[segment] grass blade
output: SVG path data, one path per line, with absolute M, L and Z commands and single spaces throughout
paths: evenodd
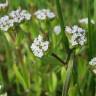
M 69 52 L 69 44 L 68 39 L 64 31 L 64 27 L 65 27 L 62 13 L 60 4 L 60 0 L 56 0 L 56 4 L 58 16 L 60 21 L 60 23 L 62 34 L 62 39 L 65 46 L 66 51 Z
M 68 95 L 68 91 L 70 84 L 71 76 L 73 67 L 73 63 L 72 60 L 69 64 L 67 71 L 66 77 L 66 81 L 65 79 L 63 89 L 62 96 L 67 96 Z

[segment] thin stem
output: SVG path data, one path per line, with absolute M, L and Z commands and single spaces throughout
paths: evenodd
M 70 48 L 68 55 L 66 62 L 66 64 L 68 64 L 70 59 L 71 55 L 75 49 L 75 47 L 71 49 Z
M 74 47 L 72 50 L 71 48 L 68 54 L 68 58 L 67 56 L 66 62 L 65 62 L 59 57 L 54 53 L 52 53 L 53 58 L 54 57 L 64 65 L 67 65 L 69 62 L 71 55 L 75 49 Z
M 88 47 L 88 55 L 89 59 L 88 57 L 89 61 L 92 57 L 93 53 L 93 46 L 92 48 L 93 44 L 93 35 L 92 37 L 93 33 L 91 29 L 91 0 L 88 0 L 88 31 L 87 35 Z
M 66 65 L 66 62 L 65 62 L 59 57 L 54 53 L 52 53 L 53 58 L 54 57 L 58 60 L 64 65 Z
M 70 50 L 68 54 L 68 58 L 67 56 L 66 62 L 67 66 L 66 65 L 67 73 L 66 81 L 65 79 L 64 82 L 62 93 L 62 96 L 67 96 L 68 91 L 70 84 L 71 77 L 71 73 L 73 69 L 73 64 L 68 64 L 72 54 L 73 54 L 73 53 L 75 49 L 75 47 L 71 49 Z M 71 67 L 70 68 L 70 66 L 71 66 Z

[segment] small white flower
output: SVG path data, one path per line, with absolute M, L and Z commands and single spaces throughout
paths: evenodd
M 74 46 L 78 44 L 77 40 L 76 42 L 77 35 L 75 34 L 74 36 L 73 34 L 70 40 L 71 45 Z
M 40 58 L 44 55 L 42 49 L 41 49 L 38 47 L 37 46 L 35 50 L 33 50 L 33 54 L 38 57 Z
M 10 19 L 8 22 L 8 25 L 11 27 L 15 26 L 14 25 L 14 20 Z
M 25 18 L 23 19 L 30 20 L 31 18 L 31 14 L 26 11 L 27 10 L 22 10 L 21 14 L 19 14 L 23 17 Z
M 54 13 L 49 11 L 48 13 L 47 11 L 47 17 L 50 19 L 55 18 L 55 14 Z
M 72 45 L 73 46 L 78 45 L 78 44 L 82 46 L 85 44 L 86 40 L 85 36 L 83 35 L 79 35 L 75 34 L 73 35 L 72 36 L 70 42 Z
M 88 18 L 82 18 L 84 19 L 80 19 L 79 22 L 79 23 L 84 24 L 88 24 Z M 93 20 L 90 21 L 92 22 L 90 23 L 95 24 L 95 21 Z
M 91 66 L 96 66 L 96 57 L 94 57 L 94 59 L 93 57 L 89 63 Z
M 66 25 L 65 30 L 68 34 L 72 35 L 71 36 L 70 40 L 69 40 L 72 46 L 78 45 L 78 44 L 82 46 L 83 45 L 84 45 L 87 40 L 86 39 L 85 32 L 86 31 L 76 25 L 75 25 L 71 27 L 67 26 Z
M 46 18 L 45 14 L 41 13 L 37 15 L 37 19 L 43 20 L 47 19 Z
M 12 27 L 14 22 L 9 18 L 10 17 L 6 15 L 6 16 L 1 17 L 0 20 L 0 29 L 3 31 L 8 31 L 9 28 Z
M 71 27 L 67 26 L 65 27 L 65 31 L 68 33 L 72 34 L 77 33 L 85 33 L 85 30 L 81 28 L 76 25 L 75 25 Z
M 0 3 L 0 9 L 4 9 L 4 8 L 8 7 L 8 0 L 5 1 L 7 2 L 3 3 Z
M 71 27 L 67 26 L 66 25 L 65 30 L 67 33 L 72 33 L 72 31 Z
M 43 51 L 47 51 L 48 49 L 49 42 L 47 41 L 46 41 L 42 43 L 41 46 Z
M 44 41 L 42 36 L 40 34 L 38 37 L 34 39 L 34 41 L 31 46 L 32 51 L 34 55 L 40 58 L 44 55 L 44 52 L 48 50 L 49 41 L 48 43 L 48 41 Z
M 39 10 L 37 11 L 36 11 L 34 15 L 38 18 L 36 19 L 45 20 L 46 19 L 46 15 L 42 12 Z
M 18 9 L 15 11 L 11 11 L 13 12 L 9 13 L 9 17 L 8 15 L 6 15 L 0 18 L 0 29 L 3 31 L 8 31 L 9 28 L 14 26 L 14 23 L 19 23 L 24 20 L 30 20 L 31 18 L 31 14 L 29 13 L 25 10 Z
M 11 11 L 13 12 L 9 13 L 10 18 L 11 18 L 15 21 L 13 22 L 19 23 L 23 21 L 24 20 L 30 20 L 31 18 L 31 14 L 26 11 L 27 10 L 21 10 L 20 8 L 15 11 Z
M 42 10 L 38 10 L 33 14 L 38 18 L 36 19 L 43 20 L 44 20 L 48 18 L 48 19 L 52 19 L 55 18 L 55 14 L 49 10 L 47 9 L 40 9 Z
M 61 27 L 62 26 L 58 25 L 54 27 L 54 32 L 57 34 L 55 35 L 59 35 L 61 31 Z

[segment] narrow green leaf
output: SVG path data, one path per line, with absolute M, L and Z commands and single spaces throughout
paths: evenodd
M 0 31 L 0 39 L 1 47 L 0 45 L 1 49 L 0 49 L 2 52 L 1 48 L 2 50 L 2 46 L 3 44 L 3 49 L 6 53 L 6 61 L 9 67 L 13 62 L 13 59 L 11 49 L 11 47 L 4 33 Z M 9 56 L 9 54 L 10 54 L 10 55 Z
M 15 73 L 17 78 L 24 88 L 25 89 L 27 89 L 27 86 L 25 81 L 24 80 L 24 79 L 21 74 L 17 66 L 16 65 L 15 63 L 13 66 L 13 69 Z
M 91 23 L 91 12 L 92 8 L 91 10 L 92 6 L 92 1 L 90 0 L 88 0 L 88 32 L 87 36 L 88 46 L 88 58 L 89 60 L 95 55 L 96 49 L 94 45 L 96 44 L 95 41 L 96 43 L 95 38 L 95 36 L 94 36 L 96 33 L 94 35 L 95 30 L 94 32 L 94 27 Z
M 56 89 L 57 83 L 57 77 L 55 73 L 53 71 L 49 80 L 48 87 L 49 85 L 49 90 L 52 94 Z
M 68 93 L 69 96 L 77 96 L 77 85 L 73 86 L 71 86 Z M 79 95 L 78 94 L 78 96 L 79 96 Z
M 66 78 L 66 72 L 67 74 L 65 67 L 62 67 L 61 70 L 61 79 L 64 83 L 64 81 Z
M 66 81 L 65 79 L 62 92 L 62 96 L 67 96 L 68 94 L 69 87 L 70 85 L 71 77 L 73 66 L 73 62 L 71 60 L 68 66 L 66 77 Z
M 96 22 L 96 0 L 94 0 L 94 18 Z
M 63 17 L 60 4 L 60 0 L 56 0 L 56 3 L 57 11 L 60 22 L 61 27 L 62 39 L 65 46 L 66 51 L 69 52 L 69 42 L 67 37 L 64 31 L 65 26 L 64 23 Z

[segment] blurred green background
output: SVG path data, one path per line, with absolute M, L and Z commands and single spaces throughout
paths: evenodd
M 72 76 L 68 78 L 68 72 L 70 72 L 70 70 L 66 70 L 66 67 L 61 64 L 56 58 L 52 57 L 51 52 L 55 52 L 62 60 L 65 60 L 67 55 L 65 50 L 64 50 L 61 42 L 60 42 L 62 34 L 58 35 L 56 35 L 53 31 L 54 26 L 58 24 L 60 24 L 60 19 L 58 16 L 58 14 L 56 6 L 56 0 L 9 0 L 9 7 L 3 10 L 0 10 L 0 16 L 2 16 L 7 15 L 10 11 L 15 10 L 20 7 L 21 9 L 25 9 L 33 15 L 35 11 L 39 9 L 43 9 L 44 8 L 52 10 L 56 15 L 55 19 L 50 21 L 49 24 L 45 21 L 43 22 L 38 20 L 33 16 L 31 20 L 20 24 L 15 26 L 14 29 L 5 33 L 1 31 L 0 34 L 0 84 L 4 84 L 3 92 L 7 92 L 9 96 L 62 96 L 63 86 L 65 79 L 66 81 L 66 92 L 68 86 L 68 94 L 65 96 L 96 96 L 96 78 L 94 74 L 88 70 L 88 64 L 85 48 L 82 48 L 81 53 L 75 57 L 76 65 L 73 70 L 71 75 Z M 78 24 L 78 20 L 82 18 L 88 17 L 88 0 L 59 0 L 62 11 L 63 16 L 65 25 L 69 25 Z M 38 34 L 42 34 L 42 29 L 45 34 L 47 31 L 51 31 L 52 43 L 53 45 L 49 49 L 49 53 L 45 53 L 47 54 L 41 59 L 38 58 L 34 56 L 30 48 L 32 42 L 33 42 L 34 38 L 38 36 Z M 91 0 L 91 4 L 90 2 L 91 8 L 91 18 L 93 18 L 96 22 L 96 0 Z M 5 0 L 0 0 L 0 2 L 5 2 Z M 70 86 L 67 85 L 68 82 L 68 85 L 70 80 Z M 45 35 L 46 38 L 46 33 Z

